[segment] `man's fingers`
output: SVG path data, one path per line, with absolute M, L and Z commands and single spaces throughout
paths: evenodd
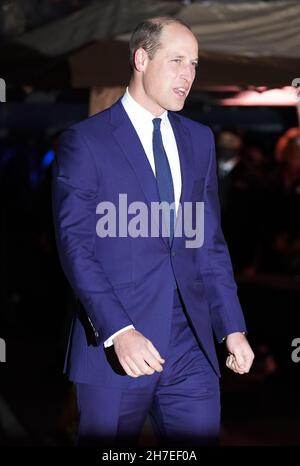
M 228 335 L 226 342 L 226 345 L 230 355 L 232 355 L 232 358 L 228 359 L 229 365 L 231 369 L 236 371 L 240 374 L 248 373 L 250 369 L 254 359 L 254 354 L 245 336 L 238 332 Z
M 133 373 L 137 376 L 143 375 L 143 371 L 139 362 L 139 361 L 134 360 L 132 357 L 127 356 L 126 358 L 125 356 L 125 361 Z
M 234 364 L 234 362 L 233 355 L 229 355 L 226 360 L 226 366 L 231 370 L 235 372 L 237 372 L 236 368 Z
M 136 377 L 143 375 L 152 375 L 154 371 L 161 372 L 163 369 L 161 364 L 163 364 L 164 360 L 150 341 L 137 331 L 133 329 L 133 331 L 124 332 L 117 336 L 114 341 L 116 353 L 122 366 L 127 374 Z
M 150 340 L 148 340 L 147 345 L 149 350 L 152 354 L 160 363 L 164 363 L 165 361 L 161 356 Z
M 131 356 L 131 357 L 127 356 L 124 361 L 127 366 L 133 374 L 137 377 L 143 375 L 153 375 L 154 371 L 161 372 L 163 368 L 148 350 L 145 354 L 138 355 L 138 357 Z
M 254 358 L 254 354 L 251 350 L 251 352 L 244 352 L 238 353 L 236 354 L 236 358 L 237 364 L 239 369 L 247 373 L 248 373 L 253 362 Z
M 232 354 L 228 356 L 226 362 L 227 367 L 236 373 L 242 374 L 245 372 L 239 368 L 236 361 L 235 356 Z
M 244 354 L 242 353 L 244 352 L 239 352 L 237 351 L 235 355 L 235 360 L 237 368 L 242 371 L 245 371 L 246 367 L 246 359 Z
M 145 360 L 145 358 L 142 353 L 139 355 L 138 355 L 135 357 L 132 356 L 131 359 L 134 365 L 138 368 L 139 372 L 139 375 L 151 375 L 154 373 L 154 369 L 147 364 Z
M 144 357 L 144 359 L 149 366 L 154 370 L 158 372 L 161 372 L 163 369 L 162 365 L 158 362 L 157 358 L 153 356 L 153 354 L 149 351 L 143 355 Z
M 236 359 L 234 357 L 233 362 L 232 364 L 235 369 L 235 371 L 239 374 L 244 374 L 245 372 L 244 368 L 239 366 L 237 363 Z
M 135 374 L 134 374 L 128 365 L 125 361 L 120 361 L 121 364 L 123 368 L 127 375 L 128 375 L 135 378 L 139 376 Z

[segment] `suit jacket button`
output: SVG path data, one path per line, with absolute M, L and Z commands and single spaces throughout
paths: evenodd
M 176 255 L 175 251 L 172 251 L 171 255 L 174 257 Z

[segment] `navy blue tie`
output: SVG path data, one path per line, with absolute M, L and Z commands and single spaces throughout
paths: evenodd
M 174 189 L 171 171 L 166 153 L 163 144 L 162 137 L 160 129 L 161 119 L 156 117 L 153 121 L 154 128 L 153 131 L 153 151 L 155 163 L 156 176 L 160 198 L 161 202 L 165 201 L 171 204 L 175 201 L 174 193 Z M 169 243 L 171 247 L 174 232 L 174 226 L 175 214 L 174 209 L 170 209 L 170 219 L 166 219 L 170 224 L 170 232 Z

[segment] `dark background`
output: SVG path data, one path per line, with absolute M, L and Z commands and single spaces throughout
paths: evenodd
M 6 343 L 6 362 L 0 362 L 0 445 L 73 445 L 76 437 L 77 415 L 73 388 L 62 372 L 69 325 L 74 306 L 74 297 L 60 267 L 55 244 L 51 207 L 51 166 L 61 131 L 69 125 L 86 117 L 89 111 L 89 89 L 72 89 L 66 86 L 51 88 L 47 86 L 33 87 L 23 84 L 8 84 L 5 103 L 0 104 L 0 336 Z M 223 344 L 218 347 L 223 376 L 221 380 L 223 403 L 222 445 L 300 445 L 299 405 L 298 401 L 300 364 L 292 361 L 292 339 L 300 337 L 299 316 L 300 274 L 299 265 L 283 264 L 271 248 L 277 233 L 292 227 L 294 236 L 299 238 L 299 197 L 286 198 L 274 183 L 282 166 L 275 157 L 276 143 L 289 128 L 298 126 L 296 107 L 291 106 L 227 107 L 219 104 L 219 98 L 236 94 L 228 90 L 204 91 L 191 93 L 183 114 L 212 127 L 216 137 L 218 161 L 222 154 L 218 141 L 222 131 L 234 132 L 243 142 L 239 165 L 224 192 L 224 180 L 220 175 L 220 191 L 224 231 L 231 253 L 242 305 L 248 326 L 248 338 L 256 353 L 253 369 L 248 375 L 237 376 L 225 368 L 226 351 Z M 25 2 L 26 8 L 17 11 L 11 23 L 0 13 L 0 39 L 5 47 L 12 37 L 81 8 L 83 2 L 79 1 Z M 141 442 L 149 444 L 154 441 L 146 423 Z M 0 2 L 3 13 L 5 5 L 18 7 L 19 2 Z M 259 161 L 252 157 L 253 147 L 260 152 Z M 300 192 L 296 183 L 295 194 Z

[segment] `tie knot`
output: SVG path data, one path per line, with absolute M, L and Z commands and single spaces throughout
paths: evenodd
M 156 130 L 160 130 L 161 118 L 155 118 L 151 121 L 153 121 L 154 129 Z

